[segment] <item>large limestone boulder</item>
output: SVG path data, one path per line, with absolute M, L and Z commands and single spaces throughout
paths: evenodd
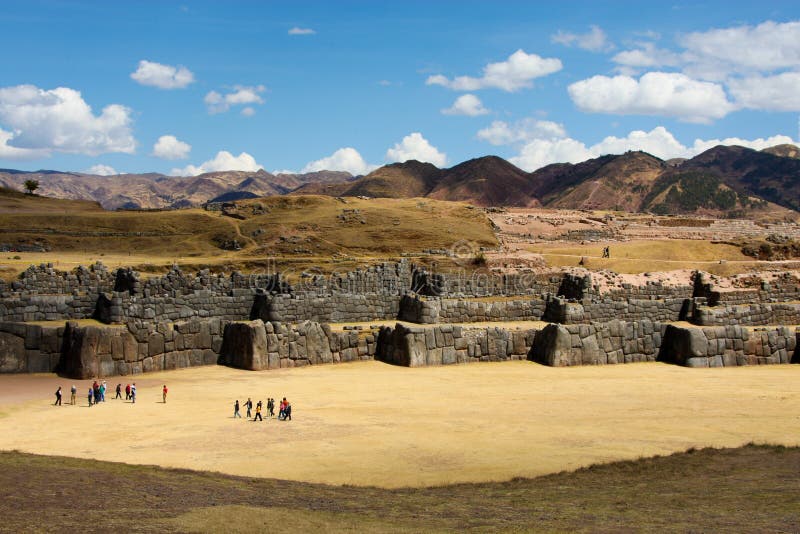
M 709 343 L 706 335 L 701 328 L 686 328 L 673 325 L 667 325 L 657 360 L 693 367 L 709 367 L 708 355 Z
M 220 352 L 219 363 L 233 367 L 250 370 L 263 370 L 269 368 L 269 358 L 266 329 L 263 321 L 259 320 L 242 322 L 232 322 L 226 325 L 223 334 L 223 342 Z
M 528 356 L 528 360 L 550 366 L 568 366 L 581 364 L 581 356 L 573 351 L 571 336 L 569 332 L 564 326 L 557 324 L 549 324 L 535 336 L 534 341 Z
M 14 333 L 2 331 L 0 334 L 0 373 L 22 373 L 27 371 L 27 364 L 24 335 L 15 335 Z

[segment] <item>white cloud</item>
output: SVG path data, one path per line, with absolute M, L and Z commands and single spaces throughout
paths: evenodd
M 570 138 L 562 139 L 536 139 L 523 146 L 518 156 L 510 158 L 510 162 L 522 169 L 530 172 L 549 164 L 566 162 L 577 163 L 593 157 L 593 153 L 582 143 Z
M 247 117 L 251 117 L 255 115 L 256 111 L 253 107 L 248 106 L 248 107 L 243 108 L 240 113 L 242 114 L 240 115 Z
M 101 164 L 96 164 L 84 171 L 84 173 L 93 175 L 106 176 L 110 176 L 120 174 L 112 167 L 107 165 Z
M 582 49 L 594 52 L 602 52 L 611 50 L 615 46 L 609 41 L 605 32 L 598 25 L 590 25 L 590 31 L 584 34 L 578 34 L 566 32 L 560 30 L 550 38 L 552 41 L 566 46 L 576 46 Z
M 19 160 L 23 160 L 36 159 L 49 156 L 50 154 L 49 150 L 19 148 L 9 145 L 8 142 L 12 140 L 14 136 L 13 133 L 0 129 L 0 159 Z
M 141 60 L 136 71 L 131 73 L 130 77 L 142 85 L 157 87 L 163 89 L 173 89 L 184 88 L 195 81 L 193 73 L 183 66 L 171 66 L 145 60 Z
M 764 77 L 756 76 L 739 79 L 732 79 L 728 82 L 731 94 L 735 99 L 738 105 L 747 108 L 776 111 L 800 111 L 800 72 L 786 72 L 777 75 Z
M 687 50 L 687 62 L 695 64 L 695 71 L 707 69 L 725 72 L 767 72 L 779 69 L 797 69 L 800 65 L 800 21 L 781 23 L 767 21 L 755 26 L 747 25 L 689 33 L 678 38 L 678 42 Z
M 156 157 L 170 160 L 183 159 L 188 158 L 191 149 L 191 145 L 179 140 L 174 135 L 165 135 L 160 137 L 154 145 L 152 154 Z
M 131 129 L 131 109 L 115 104 L 106 106 L 98 116 L 94 115 L 91 108 L 83 99 L 79 91 L 62 87 L 46 91 L 31 84 L 0 88 L 0 125 L 8 128 L 13 135 L 9 138 L 6 130 L 0 138 L 4 145 L 0 149 L 6 156 L 19 158 L 32 157 L 34 152 L 39 156 L 47 156 L 54 151 L 77 154 L 95 155 L 111 152 L 134 153 L 136 144 Z
M 414 132 L 404 137 L 401 142 L 397 143 L 386 152 L 386 159 L 391 162 L 404 162 L 410 160 L 415 160 L 423 162 L 428 162 L 438 167 L 444 167 L 447 162 L 447 156 L 429 143 L 419 132 Z
M 245 171 L 256 172 L 262 168 L 250 154 L 243 152 L 238 156 L 234 156 L 229 151 L 219 151 L 213 160 L 204 161 L 200 166 L 189 165 L 180 170 L 180 168 L 172 169 L 171 174 L 181 176 L 195 176 L 201 174 L 210 172 L 231 171 Z
M 631 114 L 672 116 L 687 122 L 706 123 L 725 116 L 736 108 L 729 102 L 723 88 L 718 84 L 694 80 L 681 73 L 649 72 L 637 80 L 629 76 L 621 75 L 610 77 L 599 75 L 573 83 L 568 88 L 569 94 L 575 104 L 583 111 L 626 115 Z
M 450 108 L 442 109 L 441 112 L 446 115 L 455 115 L 476 116 L 488 114 L 489 110 L 484 107 L 480 99 L 476 96 L 472 94 L 465 94 L 458 97 Z
M 345 147 L 337 150 L 329 156 L 309 163 L 301 170 L 301 173 L 306 173 L 324 170 L 337 171 L 345 171 L 355 175 L 362 175 L 367 174 L 378 167 L 367 163 L 356 149 L 349 147 Z
M 295 26 L 288 30 L 288 35 L 312 35 L 316 34 L 316 31 L 310 28 L 303 28 Z
M 496 146 L 531 141 L 535 139 L 556 139 L 565 137 L 566 135 L 563 125 L 550 121 L 546 121 L 528 118 L 510 124 L 504 121 L 493 121 L 489 127 L 479 130 L 477 134 L 477 138 Z
M 486 65 L 483 70 L 483 76 L 479 78 L 464 76 L 458 76 L 451 80 L 440 74 L 429 76 L 426 81 L 426 85 L 441 85 L 450 89 L 461 91 L 472 91 L 487 88 L 497 88 L 509 92 L 513 92 L 525 88 L 531 87 L 533 79 L 551 74 L 562 69 L 562 62 L 556 58 L 543 58 L 535 54 L 528 54 L 520 49 L 515 52 L 505 61 Z
M 639 69 L 646 68 L 674 67 L 680 65 L 683 60 L 680 54 L 671 51 L 666 49 L 656 47 L 653 43 L 645 42 L 637 49 L 623 51 L 616 54 L 611 60 L 619 65 L 618 70 L 625 72 L 635 72 Z
M 510 158 L 511 162 L 525 170 L 532 171 L 549 164 L 562 162 L 577 163 L 607 154 L 619 154 L 634 150 L 644 151 L 662 159 L 681 158 L 690 158 L 718 145 L 738 145 L 758 150 L 780 144 L 796 144 L 789 136 L 780 135 L 750 140 L 740 138 L 712 139 L 706 140 L 696 139 L 691 146 L 686 146 L 676 139 L 672 133 L 661 125 L 648 132 L 639 130 L 632 131 L 625 137 L 610 136 L 591 146 L 570 137 L 533 139 L 520 148 L 518 156 Z
M 210 114 L 226 112 L 234 105 L 263 104 L 264 101 L 260 94 L 266 90 L 265 85 L 249 86 L 235 85 L 233 91 L 223 94 L 213 90 L 206 94 L 204 101 Z M 251 116 L 252 114 L 242 113 L 246 116 Z

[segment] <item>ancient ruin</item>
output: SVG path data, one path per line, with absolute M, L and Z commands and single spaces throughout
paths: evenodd
M 110 270 L 100 263 L 70 272 L 57 271 L 52 265 L 32 266 L 15 282 L 0 285 L 0 373 L 54 372 L 74 378 L 102 377 L 215 364 L 259 370 L 373 359 L 404 366 L 444 365 L 480 361 L 529 360 L 551 366 L 614 364 L 647 361 L 664 361 L 692 367 L 800 363 L 799 331 L 785 325 L 800 325 L 800 279 L 791 271 L 762 277 L 744 276 L 724 281 L 699 271 L 676 285 L 654 279 L 638 286 L 615 279 L 613 274 L 574 270 L 501 274 L 490 271 L 434 273 L 402 260 L 344 274 L 307 276 L 290 285 L 277 274 L 213 273 L 204 269 L 191 276 L 175 266 L 167 275 L 145 278 L 127 268 Z

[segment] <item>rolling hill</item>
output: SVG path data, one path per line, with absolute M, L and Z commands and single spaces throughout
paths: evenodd
M 255 172 L 234 171 L 209 173 L 191 177 L 172 177 L 156 174 L 133 174 L 104 177 L 54 171 L 26 172 L 0 169 L 0 186 L 21 190 L 26 179 L 40 181 L 39 193 L 45 196 L 98 201 L 106 209 L 131 208 L 177 208 L 196 207 L 210 201 L 220 202 L 267 196 L 294 195 L 323 195 L 337 197 L 417 198 L 466 202 L 478 206 L 543 207 L 573 209 L 599 209 L 683 214 L 694 213 L 725 217 L 784 216 L 780 209 L 800 211 L 800 149 L 794 145 L 780 145 L 759 151 L 737 146 L 716 146 L 690 159 L 662 160 L 645 152 L 633 151 L 617 155 L 605 155 L 576 164 L 556 163 L 528 173 L 496 155 L 476 158 L 445 169 L 413 160 L 385 165 L 362 177 L 354 177 L 348 173 L 327 171 L 304 174 L 272 174 L 262 170 Z

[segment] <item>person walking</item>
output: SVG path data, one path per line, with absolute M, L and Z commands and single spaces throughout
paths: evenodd
M 234 409 L 234 418 L 241 418 L 240 409 L 240 405 L 238 400 L 239 399 L 235 400 Z
M 116 391 L 115 389 L 116 396 L 115 394 L 115 399 L 121 398 L 121 385 L 119 382 L 116 386 Z
M 62 387 L 58 385 L 58 388 L 55 393 L 56 401 L 55 399 L 54 405 L 62 406 Z
M 253 420 L 255 423 L 256 419 L 263 422 L 263 419 L 261 414 L 262 408 L 262 402 L 259 400 L 256 406 L 256 414 Z
M 162 395 L 163 403 L 166 403 L 166 401 L 168 390 L 166 384 L 164 384 L 162 390 Z
M 253 404 L 251 398 L 248 397 L 247 401 L 245 402 L 245 406 L 247 410 L 246 414 L 248 419 L 252 418 L 251 417 L 251 411 Z
M 131 387 L 131 391 L 130 395 L 131 399 L 131 402 L 134 403 L 136 402 L 136 385 L 134 382 Z
M 268 398 L 267 405 L 268 416 L 270 417 L 274 417 L 274 399 L 272 398 Z
M 92 404 L 94 394 L 93 389 L 94 388 L 90 387 L 88 389 L 88 403 L 89 407 L 91 407 L 93 403 Z
M 76 397 L 77 389 L 74 383 L 71 387 L 71 395 L 70 404 L 75 406 L 76 402 Z
M 125 401 L 130 400 L 130 396 L 131 388 L 130 384 L 127 384 L 125 390 L 126 395 L 125 397 Z
M 105 393 L 107 389 L 107 383 L 104 379 L 100 388 L 101 402 L 105 402 Z
M 288 401 L 285 403 L 284 412 L 284 421 L 288 420 L 291 421 L 292 419 L 292 414 L 291 416 L 292 409 L 291 405 Z

